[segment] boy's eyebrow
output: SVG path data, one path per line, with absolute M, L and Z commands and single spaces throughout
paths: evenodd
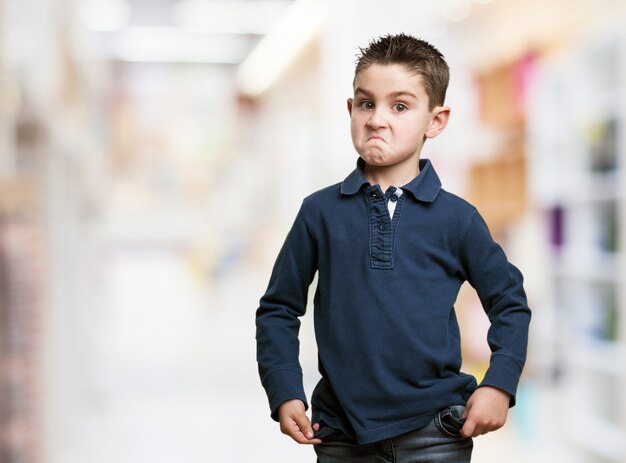
M 412 93 L 408 91 L 396 91 L 398 92 L 393 92 L 389 95 L 395 97 L 403 96 L 407 96 L 410 97 L 414 99 L 418 99 L 417 96 Z
M 412 93 L 408 91 L 397 91 L 389 94 L 390 97 L 396 98 L 402 96 L 407 96 L 409 97 L 418 100 L 417 96 Z M 371 97 L 374 95 L 372 93 L 360 87 L 358 87 L 354 90 L 354 94 L 361 93 L 369 97 Z
M 361 93 L 365 95 L 366 96 L 372 96 L 371 93 L 366 90 L 359 87 L 355 88 L 354 92 L 355 96 L 356 94 Z

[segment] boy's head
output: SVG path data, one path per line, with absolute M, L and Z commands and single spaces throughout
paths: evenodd
M 408 71 L 420 76 L 429 101 L 429 109 L 432 110 L 436 106 L 443 106 L 449 81 L 449 68 L 441 52 L 427 42 L 405 34 L 386 35 L 370 43 L 368 47 L 360 49 L 360 54 L 357 59 L 353 85 L 354 85 L 360 73 L 374 64 L 386 65 L 393 64 L 400 64 Z
M 352 141 L 356 150 L 368 165 L 373 167 L 406 166 L 406 176 L 417 168 L 423 144 L 427 138 L 433 138 L 443 131 L 447 124 L 451 109 L 443 105 L 449 77 L 448 67 L 441 53 L 431 45 L 421 40 L 402 34 L 394 36 L 385 36 L 371 43 L 366 49 L 362 49 L 357 63 L 353 85 L 354 96 L 347 101 L 351 122 Z

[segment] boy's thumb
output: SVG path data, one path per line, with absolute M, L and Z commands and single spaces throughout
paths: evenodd
M 468 420 L 465 423 L 461 429 L 460 432 L 461 435 L 466 438 L 472 436 L 474 432 L 476 426 L 473 422 Z

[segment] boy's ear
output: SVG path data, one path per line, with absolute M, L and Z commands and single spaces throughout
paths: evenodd
M 434 138 L 444 130 L 447 125 L 450 115 L 451 109 L 446 106 L 439 106 L 433 109 L 433 117 L 430 125 L 428 129 L 425 134 L 425 138 Z
M 353 103 L 353 98 L 348 98 L 347 101 L 347 106 L 349 114 L 351 115 L 352 111 Z

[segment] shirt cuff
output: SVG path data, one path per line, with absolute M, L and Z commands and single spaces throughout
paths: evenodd
M 510 407 L 514 407 L 516 400 L 516 393 L 522 369 L 522 366 L 515 358 L 502 354 L 491 356 L 490 366 L 488 369 L 483 380 L 478 387 L 489 386 L 503 390 L 511 395 Z
M 305 410 L 308 410 L 308 403 L 304 391 L 302 377 L 302 372 L 298 370 L 286 369 L 280 369 L 270 373 L 263 378 L 262 382 L 268 396 L 272 419 L 278 422 L 278 410 L 281 404 L 288 400 L 301 399 L 305 406 Z

